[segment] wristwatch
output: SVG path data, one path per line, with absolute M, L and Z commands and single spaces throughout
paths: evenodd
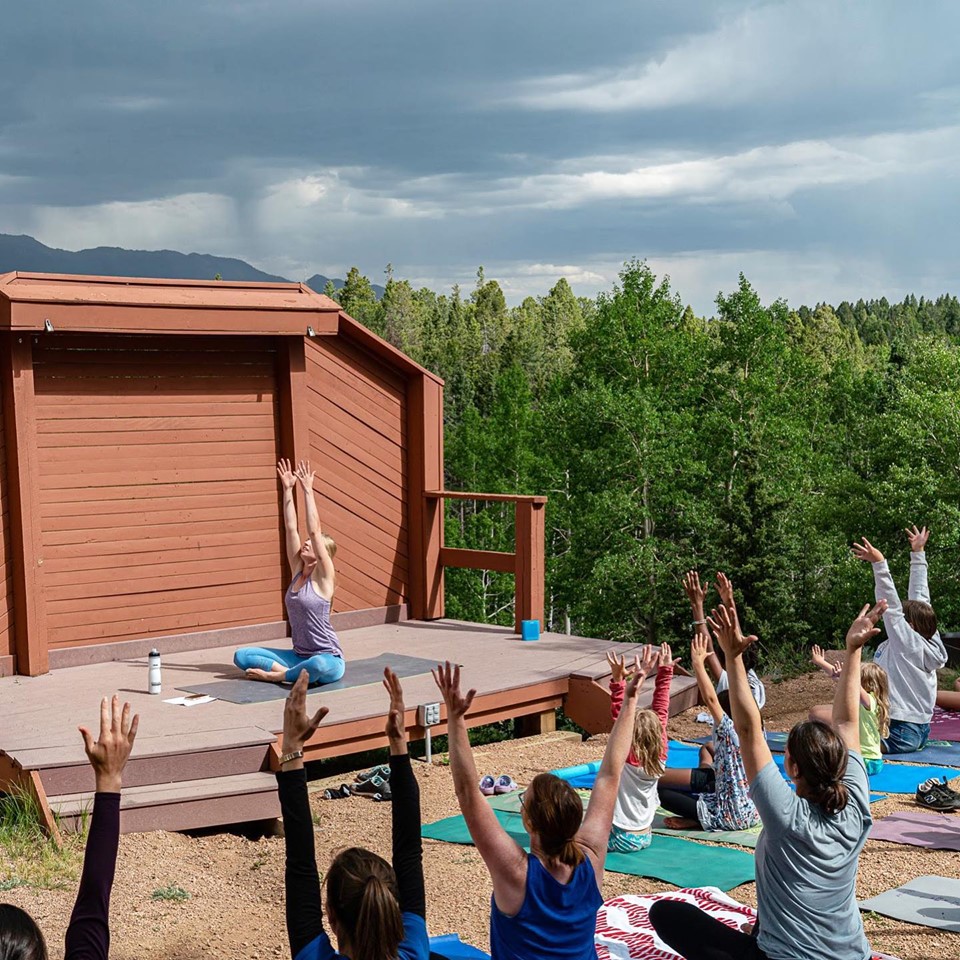
M 302 749 L 297 749 L 299 750 L 292 751 L 283 755 L 279 759 L 279 763 L 281 767 L 286 764 L 295 760 L 302 759 L 304 755 Z

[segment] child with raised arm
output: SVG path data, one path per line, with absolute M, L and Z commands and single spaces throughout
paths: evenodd
M 652 709 L 637 709 L 635 718 L 631 748 L 621 775 L 607 848 L 609 852 L 631 852 L 645 849 L 652 842 L 652 826 L 658 805 L 657 784 L 664 771 L 667 752 L 667 724 L 669 716 L 669 695 L 674 666 L 670 646 L 665 644 L 660 647 L 659 655 L 649 644 L 644 646 L 641 657 L 635 658 L 634 669 L 639 678 L 638 689 L 656 666 L 657 670 Z M 623 657 L 607 653 L 607 659 L 611 669 L 610 691 L 612 720 L 616 721 L 622 708 L 626 683 L 626 666 Z
M 323 706 L 312 717 L 306 712 L 307 672 L 302 672 L 286 700 L 283 722 L 282 754 L 277 779 L 285 836 L 286 863 L 285 878 L 287 928 L 292 960 L 427 960 L 430 951 L 425 918 L 425 892 L 423 875 L 419 789 L 408 755 L 403 690 L 394 672 L 386 668 L 383 682 L 391 700 L 385 730 L 389 742 L 392 797 L 392 866 L 374 852 L 356 846 L 338 851 L 325 874 L 327 919 L 339 946 L 335 951 L 323 926 L 320 879 L 315 858 L 314 833 L 302 750 L 329 711 Z
M 292 639 L 292 649 L 249 647 L 235 651 L 234 663 L 250 679 L 278 683 L 294 683 L 305 670 L 310 684 L 330 684 L 341 679 L 346 671 L 341 645 L 330 619 L 336 580 L 334 561 L 337 546 L 333 539 L 322 531 L 314 491 L 315 474 L 308 461 L 301 461 L 295 471 L 289 460 L 279 460 L 277 470 L 283 491 L 283 511 L 287 557 L 292 579 L 285 592 L 285 603 Z M 306 511 L 307 539 L 301 543 L 295 503 L 295 489 L 298 481 L 302 487 Z
M 693 638 L 691 645 L 691 658 L 701 697 L 714 721 L 714 757 L 715 783 L 713 792 L 704 792 L 695 798 L 687 793 L 667 788 L 660 788 L 660 799 L 663 806 L 681 816 L 665 820 L 666 826 L 678 829 L 701 829 L 709 831 L 731 831 L 751 828 L 759 822 L 759 814 L 750 798 L 738 736 L 729 714 L 729 695 L 717 694 L 707 672 L 706 662 L 709 652 L 705 639 L 699 634 Z M 721 705 L 721 695 L 726 706 Z
M 889 734 L 881 743 L 882 752 L 891 754 L 908 753 L 922 748 L 927 743 L 937 692 L 937 670 L 947 662 L 947 654 L 937 628 L 937 618 L 930 603 L 925 548 L 929 535 L 926 527 L 913 526 L 905 531 L 910 545 L 910 572 L 907 602 L 901 602 L 887 563 L 882 553 L 865 538 L 853 546 L 854 555 L 859 559 L 870 563 L 873 569 L 876 600 L 886 600 L 887 608 L 883 618 L 888 638 L 879 644 L 873 660 L 887 672 L 890 695 L 890 713 Z
M 889 735 L 889 690 L 886 672 L 877 663 L 861 663 L 859 715 L 861 752 L 868 775 L 878 774 L 883 768 L 881 740 Z M 821 647 L 813 645 L 811 660 L 820 669 L 835 680 L 839 680 L 843 668 L 839 661 L 831 662 L 827 660 Z M 810 719 L 829 723 L 833 708 L 816 706 L 810 709 Z

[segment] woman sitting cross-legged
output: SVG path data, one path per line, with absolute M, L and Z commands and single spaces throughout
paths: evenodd
M 122 774 L 136 737 L 139 719 L 137 715 L 132 716 L 129 702 L 121 706 L 118 696 L 101 701 L 99 735 L 96 741 L 86 728 L 80 728 L 86 754 L 95 774 L 95 795 L 79 890 L 65 938 L 64 960 L 107 960 L 110 942 L 109 907 L 116 864 L 120 827 L 120 802 Z M 10 904 L 0 904 L 0 959 L 5 960 L 47 960 L 48 955 L 44 938 L 35 921 L 23 910 Z
M 283 509 L 287 557 L 292 577 L 285 594 L 285 604 L 290 625 L 293 649 L 249 647 L 236 650 L 233 662 L 251 679 L 280 683 L 292 683 L 306 670 L 310 684 L 330 684 L 342 679 L 345 669 L 342 648 L 330 620 L 336 578 L 334 564 L 336 545 L 332 538 L 322 532 L 313 488 L 315 475 L 308 462 L 301 461 L 295 472 L 288 460 L 280 460 L 277 468 L 283 490 Z M 301 543 L 295 503 L 295 488 L 298 480 L 303 490 L 307 523 L 307 540 Z
M 277 778 L 285 836 L 286 860 L 286 920 L 291 953 L 294 960 L 331 960 L 340 956 L 353 960 L 426 960 L 430 953 L 426 927 L 419 790 L 408 755 L 402 686 L 394 673 L 387 668 L 383 681 L 391 700 L 385 729 L 389 742 L 392 797 L 392 866 L 377 854 L 356 846 L 339 851 L 331 863 L 325 879 L 327 918 L 339 945 L 336 952 L 324 930 L 320 881 L 315 856 L 314 833 L 303 761 L 303 746 L 316 731 L 328 710 L 323 706 L 311 717 L 306 713 L 307 673 L 302 672 L 287 699 L 284 712 L 281 765 Z
M 658 901 L 648 914 L 659 938 L 687 960 L 865 960 L 870 955 L 855 894 L 858 861 L 871 825 L 868 779 L 859 746 L 859 687 L 861 647 L 879 632 L 875 625 L 887 607 L 882 600 L 872 608 L 865 605 L 846 635 L 846 666 L 836 687 L 831 726 L 819 721 L 800 722 L 790 731 L 784 763 L 797 791 L 791 790 L 776 767 L 765 739 L 759 711 L 749 686 L 741 654 L 757 637 L 744 637 L 733 613 L 721 605 L 709 621 L 726 656 L 732 714 L 753 799 L 764 827 L 755 851 L 758 922 L 750 934 L 730 928 L 693 905 L 674 901 Z
M 490 943 L 493 960 L 596 960 L 594 934 L 608 841 L 620 776 L 630 750 L 640 673 L 635 673 L 625 690 L 623 704 L 610 736 L 585 817 L 579 795 L 566 781 L 547 773 L 538 774 L 521 797 L 523 824 L 530 837 L 529 855 L 507 834 L 480 790 L 467 734 L 466 718 L 476 691 L 461 694 L 460 668 L 447 663 L 433 674 L 446 703 L 450 764 L 459 805 L 473 840 L 490 873 L 493 889 L 491 909 Z

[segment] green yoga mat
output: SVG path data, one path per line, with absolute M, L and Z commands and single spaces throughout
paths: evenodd
M 628 854 L 607 853 L 605 869 L 615 872 L 658 879 L 680 887 L 714 886 L 726 891 L 755 879 L 754 856 L 746 852 L 657 834 L 648 849 Z M 424 838 L 459 844 L 473 844 L 464 818 L 458 815 L 422 826 L 422 834 Z M 519 813 L 494 807 L 495 815 L 507 834 L 525 849 L 529 851 L 529 841 Z

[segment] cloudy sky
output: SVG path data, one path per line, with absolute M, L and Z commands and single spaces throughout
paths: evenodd
M 502 282 L 511 302 L 545 291 L 563 274 L 583 296 L 609 287 L 625 258 L 646 258 L 701 313 L 744 272 L 766 297 L 802 302 L 960 290 L 957 242 L 960 201 L 960 5 L 954 2 L 661 0 L 406 0 L 29 0 L 5 17 L 0 43 L 0 232 L 32 234 L 46 244 L 73 249 L 103 244 L 228 254 L 297 280 L 317 272 L 340 276 L 354 263 L 377 281 L 390 261 L 397 275 L 437 289 L 472 284 L 478 263 Z

